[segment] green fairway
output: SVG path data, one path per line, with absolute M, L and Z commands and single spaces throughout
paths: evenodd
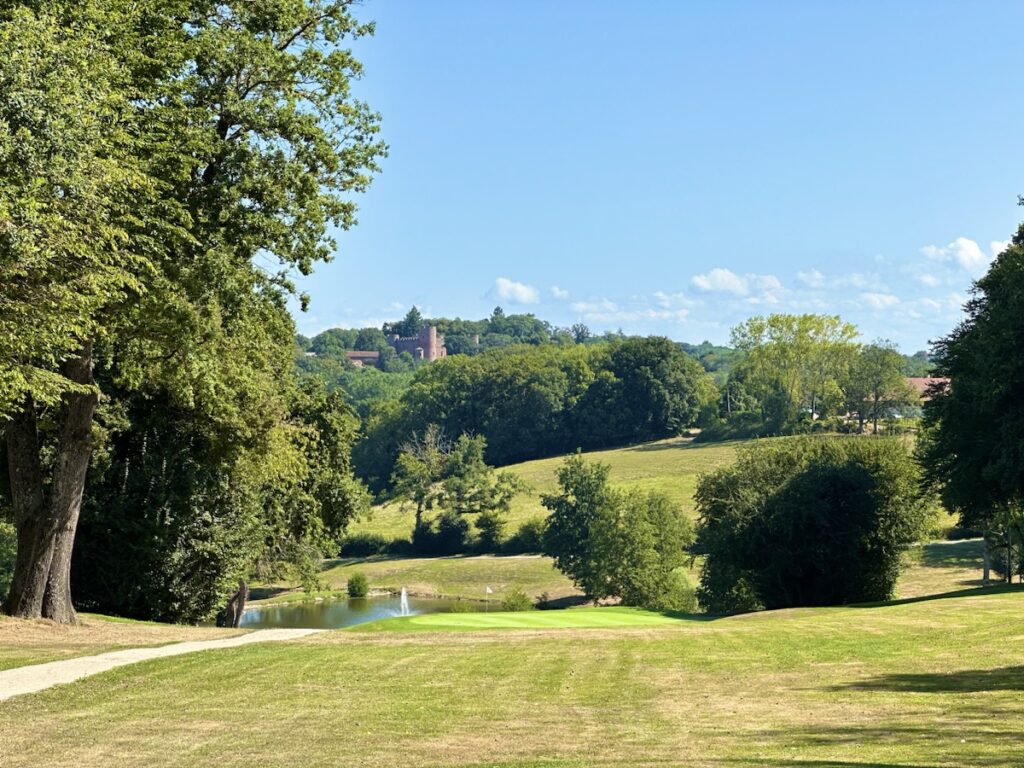
M 799 609 L 693 622 L 657 616 L 655 625 L 640 625 L 641 612 L 579 610 L 552 616 L 552 621 L 576 620 L 571 615 L 628 618 L 628 626 L 547 629 L 536 625 L 517 631 L 446 631 L 438 625 L 414 632 L 389 630 L 328 632 L 293 642 L 205 652 L 125 667 L 60 688 L 8 701 L 0 709 L 0 754 L 5 768 L 70 767 L 89 765 L 165 768 L 270 766 L 274 768 L 488 766 L 747 766 L 1015 768 L 1024 762 L 1020 723 L 1024 717 L 1024 645 L 1021 640 L 1024 592 L 1020 589 L 867 608 Z M 548 621 L 546 613 L 493 617 L 501 621 Z
M 354 627 L 347 631 L 403 632 L 410 631 L 466 631 L 522 629 L 607 629 L 664 626 L 680 622 L 684 618 L 627 607 L 593 607 L 570 610 L 557 610 L 543 611 L 428 614 L 384 620 Z
M 733 460 L 737 443 L 695 444 L 684 438 L 675 438 L 646 444 L 588 453 L 586 458 L 607 463 L 611 466 L 610 478 L 614 484 L 624 487 L 658 491 L 666 494 L 682 507 L 688 516 L 694 517 L 693 495 L 699 475 L 727 464 Z M 509 516 L 508 532 L 512 533 L 525 520 L 534 516 L 546 516 L 547 510 L 540 504 L 540 494 L 556 490 L 555 472 L 563 461 L 563 456 L 527 462 L 502 469 L 516 473 L 528 484 L 530 491 L 519 494 L 513 501 Z M 409 538 L 414 518 L 413 509 L 394 503 L 375 507 L 371 518 L 355 524 L 351 531 L 375 533 L 390 537 Z

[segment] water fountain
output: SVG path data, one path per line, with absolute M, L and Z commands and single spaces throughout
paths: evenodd
M 402 586 L 400 594 L 400 616 L 406 616 L 410 615 L 410 611 L 407 592 L 406 588 Z

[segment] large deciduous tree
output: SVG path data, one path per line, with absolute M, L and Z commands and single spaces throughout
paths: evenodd
M 356 220 L 351 194 L 365 189 L 386 147 L 377 139 L 378 117 L 350 91 L 362 68 L 343 43 L 373 31 L 352 17 L 349 0 L 286 0 L 269 4 L 235 0 L 61 1 L 9 3 L 0 13 L 0 329 L 0 396 L 18 544 L 14 581 L 4 607 L 12 614 L 74 621 L 69 582 L 71 554 L 89 461 L 98 434 L 94 420 L 97 404 L 110 392 L 136 392 L 186 410 L 227 445 L 261 446 L 289 414 L 281 388 L 290 371 L 293 328 L 285 309 L 292 269 L 307 273 L 334 250 L 328 227 L 349 228 Z
M 763 419 L 776 430 L 792 424 L 804 411 L 815 419 L 841 401 L 840 382 L 845 375 L 856 352 L 856 328 L 837 316 L 776 314 L 765 317 L 753 317 L 732 330 L 732 345 L 745 356 L 737 368 L 747 392 L 755 396 L 761 405 Z
M 924 427 L 918 450 L 928 478 L 939 490 L 948 509 L 958 513 L 963 524 L 986 532 L 986 540 L 1004 549 L 1007 579 L 1021 566 L 1014 561 L 1013 549 L 1024 550 L 1024 416 L 1024 225 L 1020 226 L 1007 248 L 994 261 L 986 275 L 974 283 L 965 318 L 950 335 L 936 343 L 934 352 L 935 376 L 949 378 L 949 386 L 936 388 L 924 408 Z

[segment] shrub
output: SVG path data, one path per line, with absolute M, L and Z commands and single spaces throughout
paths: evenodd
M 516 612 L 533 610 L 535 607 L 531 598 L 519 588 L 514 588 L 505 594 L 501 601 L 501 608 L 503 611 Z
M 920 494 L 920 470 L 901 441 L 887 438 L 837 438 L 805 437 L 752 445 L 740 450 L 736 464 L 702 477 L 695 495 L 700 516 L 696 552 L 706 555 L 697 597 L 710 612 L 724 613 L 763 608 L 827 605 L 886 600 L 892 596 L 905 548 L 918 540 L 930 520 L 931 501 Z
M 359 598 L 366 597 L 369 592 L 369 581 L 366 575 L 361 572 L 356 572 L 351 575 L 347 582 L 347 592 L 349 597 L 354 598 Z
M 389 542 L 384 536 L 372 533 L 355 533 L 344 538 L 340 548 L 340 557 L 366 557 L 385 554 L 388 550 Z
M 478 551 L 485 553 L 492 553 L 500 551 L 503 539 L 503 534 L 506 524 L 504 517 L 501 513 L 495 510 L 487 510 L 477 515 L 475 525 L 479 534 L 477 544 Z
M 698 603 L 695 589 L 681 570 L 675 570 L 665 580 L 659 594 L 654 595 L 651 600 L 647 601 L 640 606 L 646 609 L 657 611 L 669 611 L 683 613 L 696 613 L 698 609 Z
M 450 613 L 466 613 L 475 612 L 475 607 L 469 600 L 458 600 L 449 604 L 448 611 Z
M 465 518 L 449 510 L 445 510 L 432 521 L 423 520 L 419 526 L 413 530 L 412 545 L 413 553 L 428 555 L 447 555 L 463 553 L 467 550 L 469 545 L 468 541 L 469 525 Z
M 531 554 L 543 552 L 543 539 L 546 521 L 543 517 L 535 516 L 524 521 L 513 536 L 506 540 L 502 549 L 506 554 Z
M 396 537 L 389 542 L 386 549 L 386 554 L 395 557 L 406 557 L 411 556 L 414 552 L 412 542 L 408 539 Z

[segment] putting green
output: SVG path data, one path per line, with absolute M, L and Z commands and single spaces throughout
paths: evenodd
M 363 632 L 370 631 L 465 631 L 507 629 L 545 629 L 628 628 L 662 626 L 700 618 L 673 615 L 623 607 L 593 607 L 562 610 L 511 612 L 439 613 L 388 619 L 356 626 L 347 631 Z

